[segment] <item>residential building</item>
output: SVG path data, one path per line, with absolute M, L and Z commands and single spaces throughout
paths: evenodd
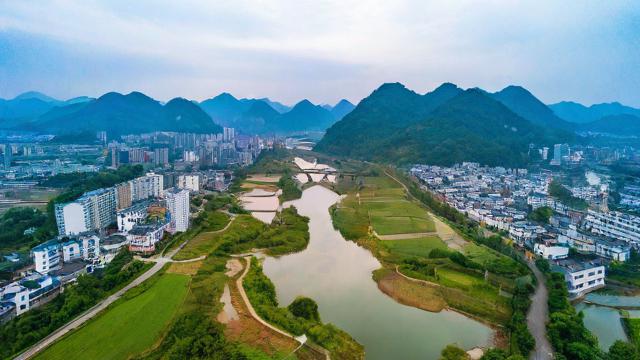
M 168 165 L 169 163 L 169 149 L 167 148 L 157 148 L 155 149 L 154 150 L 154 159 L 155 165 L 164 167 Z
M 564 259 L 568 257 L 569 252 L 569 248 L 565 246 L 556 246 L 552 245 L 550 246 L 546 244 L 542 243 L 536 243 L 534 246 L 534 253 L 548 260 L 553 260 Z
M 604 287 L 605 283 L 605 267 L 600 261 L 580 262 L 569 259 L 564 260 L 557 260 L 552 267 L 554 271 L 562 272 L 565 276 L 569 293 L 571 297 L 580 297 L 593 290 Z
M 178 176 L 177 183 L 177 187 L 180 189 L 185 189 L 191 191 L 196 192 L 200 191 L 200 175 L 194 174 L 187 174 Z
M 60 269 L 64 263 L 68 263 L 77 260 L 82 260 L 88 262 L 92 262 L 98 259 L 100 255 L 100 238 L 92 234 L 84 234 L 65 241 L 58 239 L 50 240 L 33 248 L 31 252 L 33 258 L 36 271 L 42 274 L 46 274 L 52 271 Z
M 131 194 L 132 202 L 135 202 L 151 198 L 158 198 L 162 196 L 163 192 L 163 176 L 159 174 L 151 173 L 147 173 L 145 176 L 139 177 L 130 181 L 129 182 L 131 189 Z
M 52 299 L 60 290 L 60 282 L 57 278 L 47 275 L 33 274 L 0 288 L 0 301 L 3 311 L 2 317 L 10 317 L 19 315 Z
M 623 240 L 627 242 L 634 248 L 640 248 L 640 217 L 614 211 L 602 212 L 589 210 L 585 219 L 585 227 L 594 233 L 606 236 L 615 239 Z
M 116 196 L 116 202 L 117 204 L 116 209 L 119 210 L 127 208 L 132 205 L 132 201 L 131 186 L 129 182 L 121 183 L 115 186 Z
M 117 221 L 118 231 L 122 232 L 126 232 L 131 230 L 134 226 L 143 222 L 147 218 L 148 214 L 149 201 L 143 201 L 135 204 L 127 208 L 118 211 L 116 217 Z
M 56 204 L 55 213 L 59 235 L 73 235 L 88 231 L 103 229 L 115 221 L 116 203 L 116 195 L 115 188 L 106 188 L 85 193 L 75 201 L 63 204 Z
M 170 225 L 169 227 L 171 232 L 185 232 L 189 227 L 189 213 L 190 209 L 189 200 L 189 191 L 187 190 L 173 188 L 165 192 L 167 208 L 170 214 Z
M 143 225 L 135 225 L 126 235 L 129 242 L 129 250 L 135 252 L 150 253 L 155 251 L 155 245 L 163 238 L 165 230 L 169 224 L 166 223 L 155 223 L 157 224 Z
M 600 237 L 596 242 L 595 251 L 596 255 L 616 261 L 625 262 L 629 260 L 631 255 L 631 248 L 629 244 L 624 241 L 618 240 L 607 240 Z

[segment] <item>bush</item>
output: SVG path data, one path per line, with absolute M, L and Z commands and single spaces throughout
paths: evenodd
M 290 312 L 297 317 L 301 317 L 308 320 L 319 322 L 320 320 L 317 303 L 312 299 L 305 297 L 298 297 L 287 307 Z

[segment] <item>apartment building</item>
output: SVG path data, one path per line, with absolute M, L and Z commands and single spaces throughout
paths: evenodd
M 131 230 L 134 226 L 143 222 L 147 218 L 148 214 L 149 201 L 143 201 L 135 204 L 127 208 L 117 211 L 116 217 L 117 221 L 118 231 L 122 232 L 126 232 Z
M 56 204 L 55 209 L 55 214 L 59 235 L 73 235 L 89 231 L 103 229 L 115 221 L 116 203 L 116 195 L 115 188 L 104 188 L 85 193 L 78 200 L 63 204 Z
M 169 228 L 171 232 L 185 232 L 189 227 L 189 213 L 190 209 L 189 200 L 189 191 L 187 190 L 173 188 L 165 192 L 165 195 L 167 208 L 170 214 L 170 224 Z
M 57 239 L 50 240 L 33 248 L 31 252 L 34 261 L 35 269 L 38 273 L 45 274 L 62 268 L 65 263 L 69 263 L 78 260 L 83 260 L 88 262 L 92 262 L 100 257 L 100 237 L 92 235 L 83 235 L 64 241 Z
M 606 236 L 615 239 L 626 241 L 633 247 L 640 248 L 640 217 L 635 216 L 614 211 L 604 212 L 589 210 L 585 219 L 585 227 L 592 232 L 598 234 Z
M 177 187 L 180 189 L 185 189 L 194 192 L 200 191 L 200 175 L 196 174 L 186 174 L 178 176 L 177 181 Z
M 5 321 L 15 316 L 23 313 L 34 307 L 38 306 L 45 303 L 60 291 L 60 282 L 57 278 L 47 275 L 33 274 L 0 288 L 0 320 Z

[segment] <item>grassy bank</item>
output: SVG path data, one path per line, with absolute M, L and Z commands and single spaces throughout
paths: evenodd
M 262 271 L 262 266 L 254 256 L 251 261 L 251 267 L 244 280 L 244 287 L 248 297 L 257 312 L 263 319 L 276 326 L 297 336 L 306 334 L 315 342 L 330 351 L 332 358 L 341 359 L 363 359 L 365 349 L 346 333 L 333 325 L 322 323 L 317 312 L 317 306 L 313 300 L 306 298 L 299 298 L 286 308 L 278 306 L 274 285 Z

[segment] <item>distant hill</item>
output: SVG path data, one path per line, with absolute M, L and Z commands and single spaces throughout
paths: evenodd
M 352 111 L 355 107 L 352 103 L 345 99 L 342 99 L 334 106 L 329 109 L 329 110 L 332 114 L 336 120 L 340 120 L 346 115 Z
M 30 91 L 19 95 L 12 99 L 0 99 L 0 128 L 11 128 L 32 120 L 37 117 L 44 114 L 54 108 L 76 103 L 88 101 L 90 98 L 84 97 L 80 97 L 64 101 L 58 100 L 38 92 Z
M 291 110 L 291 107 L 276 101 L 272 101 L 268 98 L 262 98 L 258 99 L 255 99 L 262 101 L 266 103 L 279 113 L 283 113 L 287 112 Z
M 301 101 L 292 108 L 270 100 L 266 98 L 260 99 L 237 99 L 227 92 L 210 99 L 204 101 L 198 104 L 216 122 L 224 126 L 236 128 L 240 132 L 251 134 L 282 133 L 317 130 L 322 131 L 329 127 L 336 121 L 336 117 L 329 111 L 306 100 Z M 342 113 L 348 109 L 349 104 L 342 104 L 337 111 Z
M 627 114 L 620 114 L 618 115 L 613 115 L 605 116 L 597 120 L 579 125 L 579 129 L 583 131 L 588 131 L 598 133 L 603 133 L 621 136 L 640 136 L 640 117 L 638 116 Z
M 625 114 L 640 117 L 640 109 L 635 108 L 623 105 L 618 102 L 595 104 L 588 107 L 578 103 L 566 101 L 549 105 L 556 115 L 567 121 L 575 123 L 589 123 L 611 115 L 623 115 Z
M 566 129 L 571 129 L 572 125 L 559 117 L 548 107 L 527 90 L 523 87 L 511 85 L 496 93 L 490 94 L 494 99 L 499 101 L 515 113 L 525 119 L 535 124 L 557 128 Z
M 118 93 L 110 92 L 94 100 L 54 108 L 30 122 L 23 124 L 18 128 L 55 134 L 68 134 L 94 132 L 104 130 L 111 136 L 159 131 L 171 131 L 205 133 L 217 133 L 223 131 L 201 108 L 189 101 L 181 98 L 175 98 L 163 106 L 157 101 L 139 92 L 135 92 L 125 95 Z
M 452 84 L 446 83 L 429 93 L 421 95 L 407 89 L 401 83 L 383 85 L 359 103 L 353 111 L 331 127 L 313 150 L 370 160 L 404 164 L 419 162 L 447 165 L 463 161 L 475 161 L 489 165 L 521 166 L 528 162 L 528 147 L 530 143 L 551 145 L 556 142 L 570 140 L 571 134 L 560 130 L 549 130 L 523 118 L 499 101 L 495 100 L 492 95 L 478 89 L 463 90 Z
M 229 93 L 223 93 L 213 98 L 204 101 L 198 104 L 213 120 L 215 122 L 224 126 L 230 127 L 239 116 L 251 106 L 250 102 L 244 102 L 239 100 Z
M 267 132 L 284 133 L 302 131 L 323 131 L 332 125 L 336 120 L 332 113 L 320 106 L 316 105 L 305 99 L 296 104 L 290 111 L 280 115 L 267 125 Z

